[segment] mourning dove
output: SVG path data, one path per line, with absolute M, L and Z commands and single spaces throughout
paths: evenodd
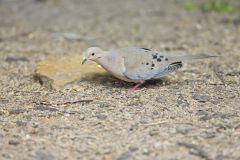
M 146 48 L 137 48 L 137 47 L 114 49 L 109 51 L 105 51 L 98 47 L 91 47 L 87 49 L 84 55 L 82 63 L 83 64 L 89 60 L 94 61 L 103 67 L 104 69 L 117 78 L 124 81 L 137 83 L 137 85 L 132 88 L 131 91 L 135 90 L 145 82 L 146 80 L 155 79 L 165 76 L 170 73 L 175 71 L 180 68 L 181 68 L 184 62 L 189 61 L 196 59 L 202 59 L 216 56 L 196 55 L 178 55 L 161 52 L 154 51 Z

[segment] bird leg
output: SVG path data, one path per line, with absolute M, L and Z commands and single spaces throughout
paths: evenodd
M 134 92 L 135 91 L 141 86 L 145 83 L 144 82 L 140 82 L 137 84 L 132 88 L 128 90 L 128 93 Z

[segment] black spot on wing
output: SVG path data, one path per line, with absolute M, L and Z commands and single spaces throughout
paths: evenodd
M 162 61 L 161 58 L 158 58 L 157 61 L 160 62 Z
M 152 54 L 152 58 L 155 59 L 159 58 L 158 57 L 158 53 L 154 53 L 156 54 Z
M 146 64 L 147 65 L 149 65 L 148 61 Z
M 151 70 L 153 70 L 155 66 L 156 65 L 152 62 L 151 66 Z

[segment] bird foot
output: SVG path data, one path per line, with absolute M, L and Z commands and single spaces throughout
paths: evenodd
M 128 93 L 131 93 L 139 89 L 139 87 L 143 85 L 144 83 L 145 82 L 141 82 L 137 84 L 132 88 L 128 90 Z

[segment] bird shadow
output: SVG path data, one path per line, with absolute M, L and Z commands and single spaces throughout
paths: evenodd
M 120 88 L 128 89 L 136 85 L 136 83 L 128 82 L 126 82 L 122 80 L 116 78 L 111 75 L 107 74 L 96 74 L 96 75 L 89 77 L 84 78 L 83 81 L 87 81 L 95 83 L 100 85 L 104 85 L 105 87 Z M 170 85 L 170 81 L 169 78 L 165 77 L 164 77 L 160 79 L 154 79 L 148 80 L 144 83 L 142 87 L 139 88 L 145 87 L 148 88 L 154 86 L 163 86 Z

